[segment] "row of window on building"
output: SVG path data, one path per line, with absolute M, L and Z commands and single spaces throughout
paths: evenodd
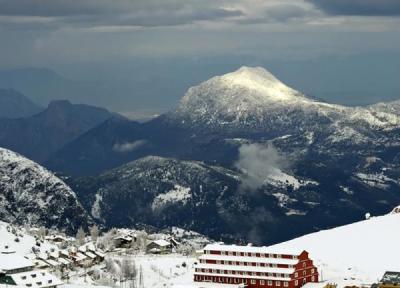
M 279 254 L 259 253 L 242 252 L 228 251 L 218 251 L 204 250 L 205 254 L 215 254 L 229 256 L 238 256 L 251 257 L 270 258 L 277 258 L 294 259 L 298 259 L 298 257 L 294 255 L 283 255 Z
M 274 264 L 268 263 L 252 262 L 236 261 L 220 260 L 216 260 L 216 264 L 232 265 L 241 266 L 248 266 L 265 267 L 278 268 L 276 267 L 283 268 L 291 268 L 295 267 L 293 265 L 283 264 Z M 200 263 L 207 263 L 211 264 L 210 262 L 206 262 L 211 260 L 204 259 L 200 259 Z M 306 263 L 303 264 L 306 265 Z

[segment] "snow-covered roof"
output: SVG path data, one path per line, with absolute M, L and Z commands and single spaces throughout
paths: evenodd
M 33 262 L 20 255 L 16 253 L 14 253 L 8 254 L 0 253 L 0 270 L 4 271 L 5 272 L 14 270 L 18 269 L 22 269 L 31 267 L 35 266 Z
M 74 256 L 75 261 L 79 261 L 77 262 L 87 259 L 87 256 L 79 252 L 75 255 L 77 256 Z
M 161 240 L 156 240 L 151 242 L 151 243 L 155 243 L 157 245 L 161 247 L 165 247 L 171 245 L 171 243 L 163 239 L 159 239 Z
M 63 282 L 53 275 L 48 272 L 44 270 L 35 270 L 37 271 L 33 271 L 18 273 L 10 275 L 15 283 L 19 286 L 29 287 L 34 288 L 40 288 L 44 287 L 55 286 L 63 284 Z
M 104 258 L 105 257 L 105 253 L 102 252 L 98 250 L 94 251 L 94 253 L 100 257 Z
M 222 261 L 229 261 L 250 262 L 259 263 L 278 264 L 293 265 L 297 264 L 299 260 L 297 259 L 276 258 L 266 257 L 255 257 L 235 256 L 217 255 L 213 254 L 204 254 L 199 257 L 200 260 L 204 259 Z
M 90 252 L 86 252 L 85 255 L 92 259 L 95 259 L 96 257 L 96 255 L 94 253 Z
M 83 245 L 82 245 L 77 249 L 81 252 L 83 252 L 92 251 L 92 252 L 96 250 L 95 246 L 93 242 L 88 242 L 90 243 L 87 243 Z
M 233 252 L 254 253 L 267 254 L 288 255 L 292 255 L 297 256 L 304 252 L 304 249 L 294 248 L 288 249 L 282 248 L 262 247 L 250 246 L 228 245 L 217 243 L 213 243 L 215 244 L 209 244 L 203 248 L 206 251 L 220 251 Z
M 57 267 L 60 266 L 60 263 L 55 260 L 49 259 L 43 260 L 46 262 L 51 266 L 53 267 Z

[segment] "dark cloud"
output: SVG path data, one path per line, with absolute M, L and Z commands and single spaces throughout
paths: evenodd
M 29 21 L 18 21 L 18 18 L 27 19 L 28 17 L 47 18 L 51 18 L 56 28 L 59 23 L 65 24 L 91 26 L 161 26 L 182 25 L 205 20 L 215 20 L 244 15 L 240 10 L 232 10 L 221 8 L 221 1 L 201 1 L 189 0 L 185 1 L 177 0 L 148 0 L 144 1 L 120 0 L 116 1 L 104 0 L 81 0 L 77 1 L 63 0 L 41 0 L 40 3 L 36 0 L 0 0 L 0 17 L 4 17 L 3 22 L 9 21 L 9 23 L 14 24 L 29 23 Z
M 326 13 L 332 15 L 365 16 L 400 16 L 400 0 L 307 0 Z

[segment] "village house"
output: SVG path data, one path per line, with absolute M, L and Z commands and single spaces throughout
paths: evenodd
M 132 243 L 134 243 L 137 241 L 137 237 L 136 234 L 125 234 L 117 236 L 113 239 L 114 241 L 114 246 L 117 248 L 128 248 L 132 246 Z
M 261 287 L 278 288 L 298 288 L 309 282 L 318 282 L 319 275 L 317 269 L 308 255 L 308 251 L 300 250 L 293 251 L 272 249 L 265 247 L 241 246 L 234 245 L 214 244 L 209 244 L 203 249 L 204 253 L 199 258 L 199 263 L 195 266 L 194 281 L 199 282 L 208 282 L 243 285 L 241 287 L 257 288 Z
M 147 253 L 158 254 L 172 253 L 172 245 L 170 242 L 163 239 L 159 239 L 161 240 L 154 240 L 147 244 L 146 249 Z
M 398 288 L 400 285 L 400 272 L 388 272 L 390 271 L 386 272 L 378 284 L 378 287 L 381 288 Z
M 55 288 L 58 286 L 63 284 L 58 278 L 48 272 L 44 270 L 34 270 L 34 264 L 33 262 L 18 254 L 6 247 L 7 248 L 0 253 L 0 284 L 4 284 L 8 286 L 24 287 L 33 288 Z

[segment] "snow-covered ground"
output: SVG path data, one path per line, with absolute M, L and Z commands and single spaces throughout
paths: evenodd
M 371 283 L 375 282 L 382 277 L 385 271 L 400 271 L 400 243 L 399 239 L 400 233 L 400 214 L 390 214 L 385 216 L 373 217 L 371 219 L 340 227 L 311 234 L 273 246 L 281 248 L 299 248 L 307 250 L 310 254 L 310 257 L 315 261 L 324 280 L 331 281 L 344 284 L 349 282 L 354 283 Z
M 30 235 L 28 235 L 24 229 L 18 228 L 11 226 L 7 223 L 0 221 L 0 252 L 7 245 L 10 249 L 8 250 L 14 251 L 18 254 L 23 255 L 21 256 L 26 256 L 32 253 L 32 247 L 40 248 L 36 245 L 36 241 L 34 237 Z M 47 241 L 43 241 L 41 244 L 40 249 L 41 252 L 50 251 L 51 249 L 57 247 Z M 16 234 L 12 233 L 13 228 L 15 233 Z

